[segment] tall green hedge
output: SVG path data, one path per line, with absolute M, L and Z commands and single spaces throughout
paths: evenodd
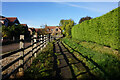
M 72 38 L 84 41 L 89 41 L 96 42 L 96 43 L 104 45 L 109 46 L 115 49 L 118 49 L 119 36 L 120 36 L 118 33 L 119 33 L 118 20 L 119 22 L 120 18 L 118 15 L 118 14 L 120 15 L 120 13 L 118 13 L 118 9 L 119 11 L 120 9 L 120 8 L 117 8 L 113 10 L 102 16 L 94 18 L 94 19 L 89 20 L 85 21 L 80 24 L 76 25 L 72 28 Z

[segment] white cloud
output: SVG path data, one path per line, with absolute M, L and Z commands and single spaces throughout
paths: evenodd
M 3 2 L 119 2 L 119 0 L 0 0 Z
M 69 3 L 63 2 L 58 2 L 58 4 L 63 4 L 73 7 L 81 8 L 86 9 L 92 11 L 98 12 L 102 13 L 106 11 L 107 10 L 101 9 L 103 10 L 100 9 L 89 7 L 78 5 Z

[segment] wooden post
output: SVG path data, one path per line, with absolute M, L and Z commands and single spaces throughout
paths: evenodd
M 46 44 L 45 42 L 45 48 L 47 44 L 47 35 L 45 35 L 45 40 Z
M 51 35 L 49 35 L 49 42 L 51 42 Z
M 37 36 L 35 34 L 34 36 L 34 43 L 38 41 L 36 41 Z M 34 55 L 35 58 L 37 56 L 35 52 Z M 34 47 L 38 46 L 36 45 L 38 44 L 34 44 Z M 38 49 L 34 49 L 34 53 L 36 50 Z
M 49 36 L 48 35 L 46 36 L 47 40 L 47 45 L 49 41 Z
M 52 42 L 53 38 L 51 35 L 51 40 Z
M 32 48 L 31 46 L 32 51 L 30 56 L 34 56 L 33 55 L 33 37 L 32 35 L 31 39 L 32 37 L 31 42 Z M 34 57 L 31 57 L 31 63 L 32 65 L 33 58 Z
M 23 73 L 24 66 L 23 66 L 24 60 L 23 55 L 24 57 L 24 50 L 22 50 L 19 55 L 21 57 L 22 57 L 19 61 L 19 66 L 22 65 L 21 69 L 20 67 L 19 69 L 19 72 L 22 72 Z M 20 35 L 20 49 L 24 49 L 24 35 Z
M 44 34 L 44 48 L 46 45 L 46 38 Z
M 41 45 L 40 46 L 42 51 L 42 48 L 43 44 L 41 43 L 43 43 L 42 39 L 43 41 L 42 36 L 41 34 L 40 41 Z

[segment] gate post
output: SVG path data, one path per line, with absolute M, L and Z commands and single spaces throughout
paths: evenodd
M 20 76 L 22 72 L 23 74 L 24 67 L 23 63 L 24 65 L 24 56 L 23 58 L 24 54 L 24 35 L 20 35 L 20 49 L 22 49 L 22 50 L 19 54 L 19 55 L 21 58 L 19 61 L 19 66 L 22 65 L 22 66 L 20 69 L 19 67 Z

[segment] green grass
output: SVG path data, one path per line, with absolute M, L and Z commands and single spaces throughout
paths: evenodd
M 118 51 L 108 47 L 101 45 L 100 45 L 96 43 L 88 42 L 84 42 L 76 40 L 74 40 L 75 42 L 81 45 L 86 48 L 91 49 L 94 51 L 96 51 L 104 54 L 108 54 L 114 56 L 119 60 L 120 60 L 120 55 Z
M 0 32 L 2 32 L 2 27 L 0 27 Z
M 119 64 L 120 62 L 116 57 L 110 54 L 103 53 L 98 50 L 100 49 L 96 50 L 93 50 L 89 45 L 89 48 L 86 48 L 84 44 L 84 47 L 83 44 L 78 44 L 75 40 L 67 39 L 66 40 L 64 37 L 63 42 L 66 46 L 68 48 L 69 48 L 70 52 L 72 52 L 76 55 L 76 57 L 83 61 L 86 65 L 87 66 L 91 69 L 92 69 L 91 72 L 95 75 L 104 80 L 115 80 L 119 79 L 120 75 L 120 64 Z M 72 47 L 74 50 L 73 50 L 69 47 Z M 77 52 L 73 52 L 75 49 L 75 51 L 79 51 Z M 97 65 L 94 64 L 96 63 Z M 96 69 L 93 69 L 94 68 Z
M 53 44 L 51 43 L 50 42 L 44 50 L 43 48 L 43 50 L 33 62 L 30 68 L 28 68 L 25 72 L 24 78 L 35 79 L 40 79 L 45 77 L 49 77 L 52 76 L 53 72 L 52 67 L 53 69 L 53 57 L 52 59 L 53 51 Z

